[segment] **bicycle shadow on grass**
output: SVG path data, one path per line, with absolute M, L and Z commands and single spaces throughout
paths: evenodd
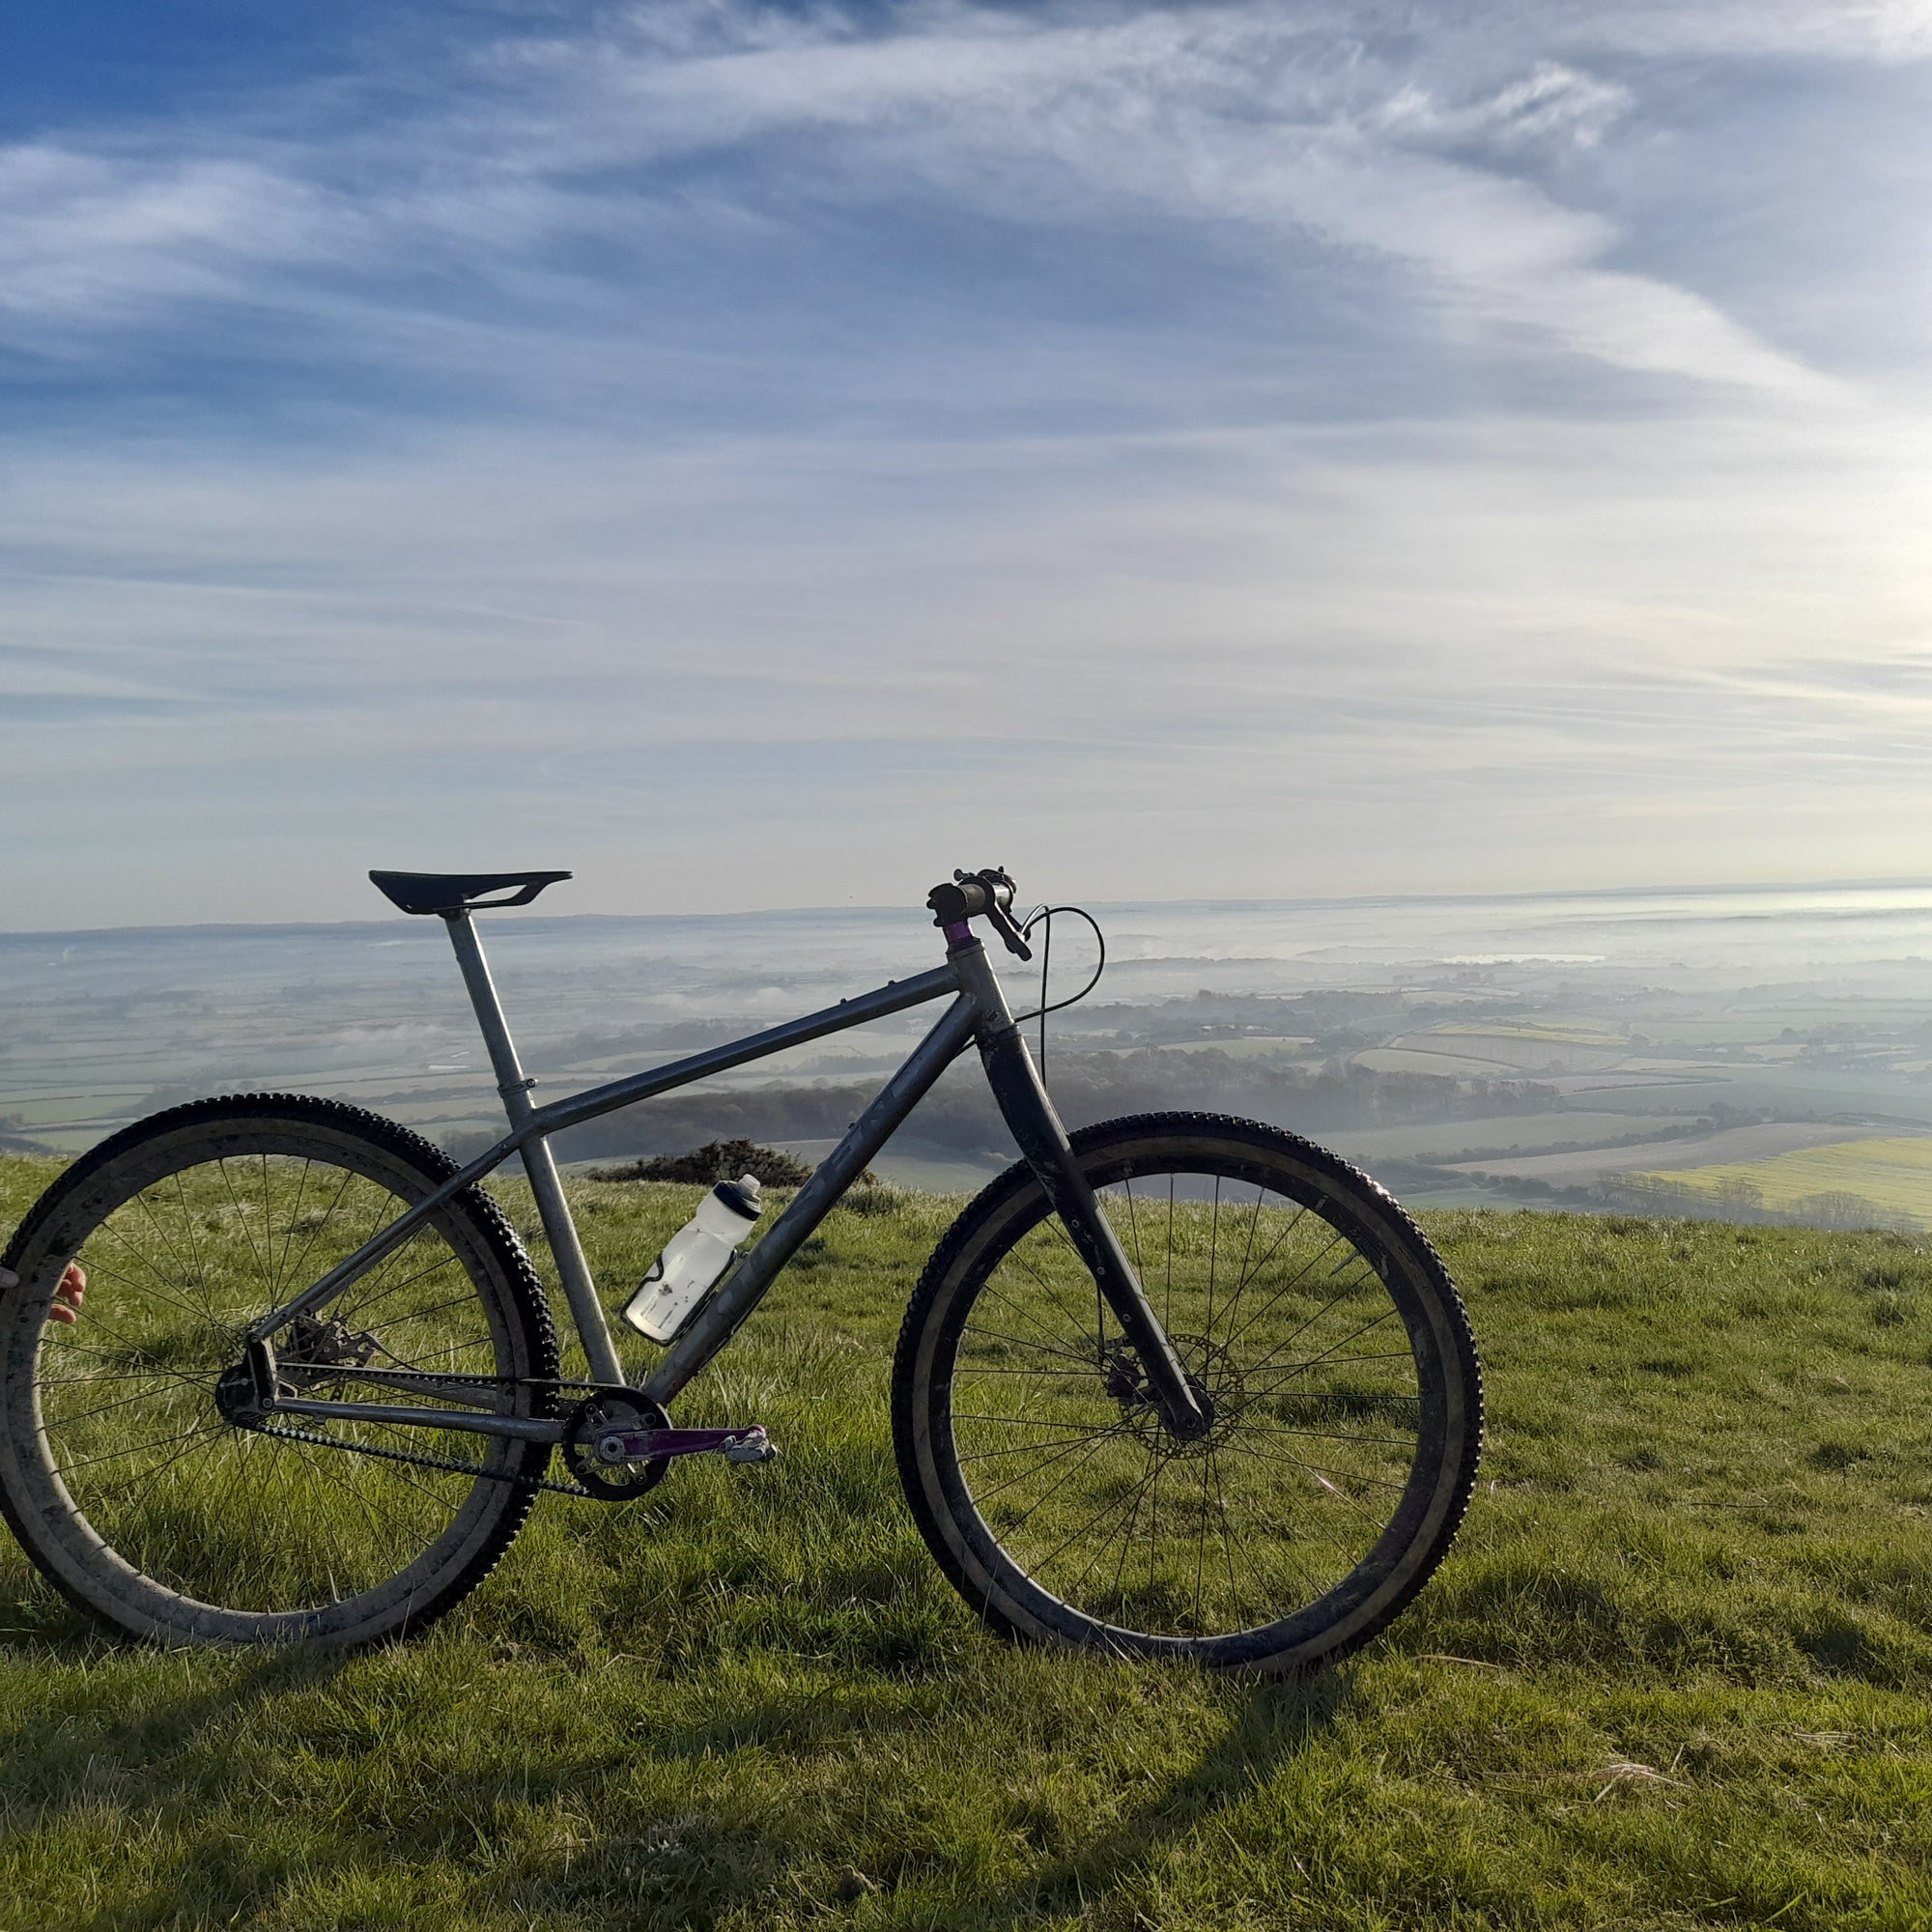
M 1259 1792 L 1277 1770 L 1315 1746 L 1331 1728 L 1350 1696 L 1347 1669 L 1256 1685 L 1223 1734 L 1194 1765 L 1092 1842 L 1045 1861 L 1032 1877 L 986 1899 L 960 1906 L 933 1922 L 1000 1929 L 1037 1925 L 1042 1919 L 1074 1917 L 1140 1875 L 1157 1868 L 1166 1849 Z
M 35 1680 L 0 1724 L 0 1849 L 77 1827 L 83 1845 L 106 1811 L 180 1825 L 179 1844 L 147 1868 L 134 1916 L 219 1914 L 264 1908 L 287 1879 L 270 1861 L 254 1869 L 208 1837 L 194 1822 L 223 1797 L 225 1739 L 280 1700 L 327 1690 L 354 1658 L 285 1651 L 258 1657 L 140 1649 L 103 1636 L 82 1616 L 0 1574 L 0 1685 Z M 1069 1848 L 1048 1806 L 1035 1819 L 1015 1793 L 1012 1826 L 1031 1845 L 1030 1871 L 976 1895 L 925 1900 L 927 1887 L 950 1892 L 946 1856 L 881 1857 L 871 1872 L 824 1873 L 816 1912 L 874 1914 L 899 1893 L 921 1923 L 997 1932 L 1081 1914 L 1106 1895 L 1136 1888 L 1171 1850 L 1260 1791 L 1281 1767 L 1321 1742 L 1349 1699 L 1347 1675 L 1254 1685 L 1216 1704 L 1211 1736 L 1197 1757 L 1094 1839 Z M 800 1862 L 816 1863 L 785 1819 L 761 1803 L 712 1804 L 698 1796 L 609 1836 L 559 1836 L 555 1848 L 525 1847 L 518 1871 L 486 1886 L 495 1907 L 540 1917 L 558 1912 L 642 1927 L 695 1927 L 795 1894 Z M 860 1680 L 832 1692 L 729 1699 L 729 1707 L 654 1728 L 647 1754 L 700 1764 L 775 1745 L 835 1757 L 880 1726 L 874 1687 Z M 529 1819 L 593 1791 L 636 1763 L 640 1740 L 630 1728 L 605 1751 L 533 1749 L 522 1767 L 452 1767 L 423 1826 L 422 1853 L 434 1851 L 450 1814 L 492 1819 L 505 1801 Z M 71 1920 L 77 1930 L 127 1923 L 133 1901 L 127 1892 Z M 362 1827 L 351 1827 L 321 1861 L 352 1871 L 366 1851 Z M 1187 1688 L 1151 1670 L 1148 1694 Z M 898 1721 L 932 1722 L 931 1713 L 899 1712 Z
M 61 1887 L 60 1922 L 83 1929 L 160 1921 L 170 1914 L 199 1918 L 216 1900 L 225 1912 L 266 1899 L 275 1889 L 270 1876 L 209 1870 L 211 1851 L 186 1825 L 221 1800 L 226 1741 L 275 1700 L 327 1689 L 350 1659 L 288 1651 L 250 1656 L 140 1646 L 105 1634 L 80 1611 L 7 1577 L 0 1587 L 0 1857 L 22 1861 L 18 1884 L 94 1854 L 104 1837 L 118 1843 L 127 1832 L 143 1840 L 177 1838 L 128 1890 L 99 1869 L 103 1895 L 88 1909 Z
M 857 1911 L 867 1922 L 907 1922 L 969 1932 L 1000 1932 L 1078 1916 L 1158 1865 L 1168 1849 L 1250 1798 L 1282 1767 L 1321 1741 L 1349 1700 L 1349 1677 L 1332 1671 L 1306 1678 L 1252 1685 L 1216 1725 L 1216 1737 L 1194 1762 L 1096 1836 L 1071 1849 L 1048 1850 L 1065 1830 L 1044 1804 L 1034 1816 L 1024 1796 L 1014 1792 L 1010 1827 L 1032 1842 L 1038 1861 L 1028 1875 L 971 1897 L 932 1898 L 928 1887 L 944 1894 L 957 1863 L 942 1852 L 880 1858 L 874 1870 L 822 1874 L 824 1889 L 810 1912 Z M 658 1818 L 639 1833 L 587 1847 L 588 1857 L 545 1902 L 575 1892 L 578 1902 L 626 1900 L 637 1928 L 704 1926 L 737 1911 L 799 1897 L 800 1865 L 817 1861 L 780 1821 L 739 1815 L 729 1822 L 699 1812 Z M 712 1719 L 670 1729 L 652 1741 L 656 1754 L 700 1762 L 742 1749 L 786 1748 L 838 1760 L 850 1740 L 879 1738 L 879 1717 L 862 1689 L 851 1695 L 774 1696 Z
M 9 1707 L 0 1719 L 0 1830 L 18 1795 L 8 1773 L 27 1763 L 51 1777 L 60 1775 L 62 1732 L 71 1731 L 85 1744 L 80 1756 L 128 1773 L 155 1768 L 143 1761 L 156 1754 L 190 1751 L 211 1730 L 280 1696 L 325 1690 L 356 1658 L 352 1654 L 281 1649 L 253 1653 L 143 1644 L 107 1632 L 77 1609 L 50 1610 L 34 1602 L 31 1620 L 15 1620 L 23 1605 L 0 1596 L 0 1701 Z M 181 1686 L 180 1677 L 200 1674 L 213 1680 Z

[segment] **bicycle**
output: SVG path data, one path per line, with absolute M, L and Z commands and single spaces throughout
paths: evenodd
M 1447 1552 L 1472 1492 L 1482 1429 L 1481 1375 L 1464 1310 L 1434 1248 L 1382 1187 L 1293 1133 L 1218 1115 L 1147 1114 L 1064 1130 L 973 923 L 983 919 L 1017 956 L 1030 957 L 1005 872 L 987 869 L 936 887 L 926 901 L 947 943 L 943 965 L 802 1018 L 538 1107 L 493 984 L 472 914 L 527 902 L 569 872 L 370 875 L 404 913 L 443 919 L 488 1050 L 509 1131 L 466 1165 L 398 1124 L 337 1101 L 277 1094 L 213 1097 L 137 1122 L 75 1161 L 28 1213 L 3 1257 L 20 1283 L 0 1298 L 0 1508 L 35 1564 L 69 1598 L 122 1634 L 168 1643 L 363 1645 L 418 1631 L 465 1598 L 501 1558 L 544 1490 L 617 1503 L 644 1493 L 692 1454 L 756 1463 L 773 1453 L 762 1427 L 674 1428 L 667 1407 L 733 1335 L 784 1265 L 948 1065 L 973 1043 L 1022 1157 L 975 1198 L 938 1243 L 912 1294 L 893 1363 L 892 1418 L 898 1470 L 915 1521 L 937 1565 L 985 1624 L 1009 1638 L 1281 1672 L 1328 1663 L 1366 1642 L 1412 1599 Z M 945 1011 L 847 1133 L 636 1382 L 619 1361 L 548 1142 L 560 1130 L 765 1056 L 943 998 Z M 520 1154 L 589 1377 L 565 1378 L 549 1302 L 521 1242 L 480 1181 Z M 75 1259 L 91 1279 L 82 1321 L 49 1322 L 55 1285 Z

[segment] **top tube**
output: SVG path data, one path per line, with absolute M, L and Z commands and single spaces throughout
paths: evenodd
M 534 1111 L 510 1138 L 506 1151 L 538 1135 L 547 1136 L 605 1113 L 799 1044 L 877 1020 L 961 989 L 956 968 L 952 963 L 840 1002 L 836 1006 L 651 1070 L 559 1099 Z

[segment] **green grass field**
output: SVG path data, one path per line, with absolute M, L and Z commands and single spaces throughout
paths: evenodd
M 987 1636 L 932 1569 L 896 1492 L 885 1399 L 890 1344 L 920 1262 L 959 1203 L 910 1195 L 868 1214 L 839 1210 L 709 1378 L 702 1407 L 768 1423 L 785 1457 L 765 1470 L 686 1465 L 647 1499 L 616 1509 L 548 1497 L 497 1574 L 441 1627 L 410 1646 L 337 1662 L 131 1650 L 94 1636 L 8 1548 L 0 1551 L 0 1924 L 8 1927 L 492 1928 L 1091 1927 L 1095 1928 L 1923 1927 L 1932 1917 L 1932 1242 L 1910 1236 L 1489 1212 L 1443 1212 L 1429 1223 L 1467 1295 L 1490 1371 L 1491 1447 L 1470 1521 L 1444 1571 L 1385 1638 L 1331 1676 L 1274 1686 L 1009 1649 Z M 695 1190 L 573 1184 L 594 1265 L 626 1283 L 687 1210 Z M 0 1226 L 9 1226 L 54 1169 L 0 1161 Z
M 1718 1201 L 1740 1184 L 1756 1189 L 1764 1207 L 1780 1211 L 1802 1210 L 1802 1205 L 1820 1196 L 1854 1195 L 1884 1214 L 1904 1216 L 1922 1225 L 1932 1224 L 1932 1136 L 1896 1139 L 1868 1139 L 1798 1150 L 1752 1162 L 1714 1165 L 1633 1178 L 1662 1182 Z

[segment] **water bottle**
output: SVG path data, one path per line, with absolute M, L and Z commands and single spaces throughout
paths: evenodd
M 700 1203 L 695 1216 L 670 1238 L 621 1313 L 625 1323 L 653 1342 L 667 1344 L 673 1340 L 732 1262 L 738 1244 L 749 1234 L 762 1212 L 759 1181 L 748 1174 L 735 1181 L 718 1183 Z

